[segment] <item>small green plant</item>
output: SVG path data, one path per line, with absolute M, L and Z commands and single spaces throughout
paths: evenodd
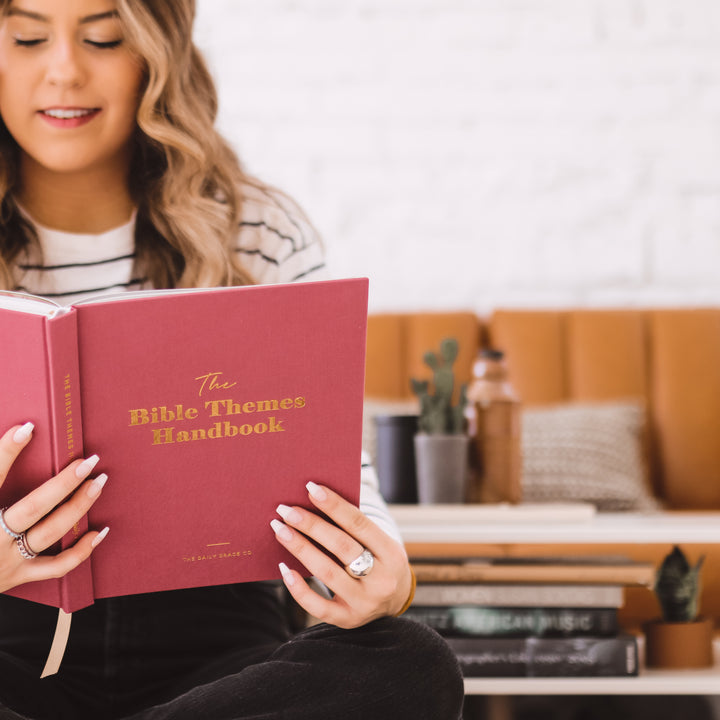
M 420 412 L 418 425 L 420 432 L 431 434 L 462 434 L 465 430 L 464 410 L 467 404 L 466 386 L 462 385 L 457 403 L 453 405 L 453 395 L 455 383 L 453 366 L 458 354 L 458 341 L 453 338 L 446 338 L 440 343 L 440 353 L 429 351 L 424 354 L 423 360 L 433 372 L 432 395 L 430 381 L 411 379 L 412 392 L 420 399 Z
M 678 546 L 674 546 L 671 552 L 665 557 L 656 574 L 654 590 L 660 604 L 663 620 L 667 622 L 691 622 L 695 620 L 698 614 L 700 587 L 700 572 L 704 559 L 704 555 L 700 558 L 695 566 L 691 567 L 683 552 Z

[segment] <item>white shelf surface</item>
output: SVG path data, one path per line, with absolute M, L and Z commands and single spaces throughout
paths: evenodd
M 576 678 L 465 678 L 465 694 L 500 695 L 597 695 L 606 694 L 619 695 L 623 694 L 636 695 L 720 695 L 720 643 L 716 640 L 714 645 L 715 663 L 712 668 L 692 670 L 647 670 L 641 665 L 638 677 Z M 640 656 L 643 657 L 643 645 L 641 637 L 639 643 Z
M 406 543 L 560 543 L 593 544 L 637 543 L 641 544 L 720 543 L 720 512 L 689 511 L 606 513 L 595 512 L 591 505 L 553 505 L 391 505 L 390 510 Z

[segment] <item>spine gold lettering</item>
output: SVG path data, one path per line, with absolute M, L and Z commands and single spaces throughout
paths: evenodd
M 70 375 L 66 374 L 63 380 L 63 398 L 65 425 L 67 460 L 74 458 L 74 437 L 73 414 L 73 390 Z

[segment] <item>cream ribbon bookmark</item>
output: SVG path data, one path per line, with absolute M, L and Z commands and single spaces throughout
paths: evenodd
M 69 637 L 72 615 L 59 609 L 57 622 L 53 640 L 46 663 L 41 675 L 41 678 L 56 674 L 59 669 L 63 659 Z

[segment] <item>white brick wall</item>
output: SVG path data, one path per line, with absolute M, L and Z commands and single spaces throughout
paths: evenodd
M 197 39 L 217 77 L 221 95 L 220 125 L 253 172 L 287 190 L 302 203 L 326 239 L 333 269 L 336 275 L 368 275 L 371 279 L 371 309 L 472 308 L 481 311 L 500 305 L 571 305 L 720 304 L 720 4 L 715 0 L 199 0 Z

